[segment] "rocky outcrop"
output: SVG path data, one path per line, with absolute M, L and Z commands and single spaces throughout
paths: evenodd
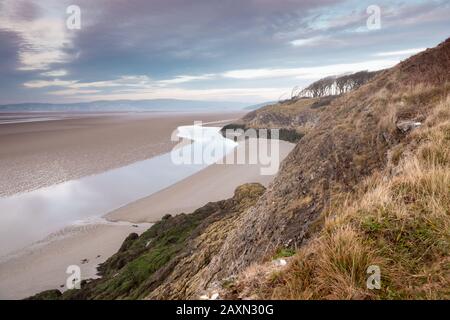
M 420 126 L 421 126 L 421 122 L 411 121 L 399 121 L 396 125 L 399 130 L 404 133 L 408 132 Z

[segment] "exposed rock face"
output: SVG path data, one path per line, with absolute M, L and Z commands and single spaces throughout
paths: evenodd
M 201 280 L 185 289 L 189 294 L 176 297 L 192 297 L 191 292 L 206 289 L 208 285 L 217 282 L 238 272 L 252 263 L 262 260 L 273 252 L 277 247 L 285 245 L 300 246 L 307 238 L 309 232 L 313 232 L 311 227 L 324 209 L 328 207 L 332 193 L 351 191 L 354 185 L 377 169 L 383 168 L 388 161 L 387 152 L 406 137 L 397 131 L 396 120 L 407 115 L 411 119 L 419 119 L 425 117 L 427 109 L 424 105 L 432 99 L 445 97 L 448 93 L 449 87 L 443 84 L 450 81 L 450 39 L 439 46 L 411 58 L 396 67 L 378 74 L 374 79 L 357 90 L 336 99 L 319 113 L 317 123 L 302 139 L 288 157 L 284 160 L 280 173 L 256 205 L 237 217 L 216 255 L 214 255 L 208 265 L 203 266 L 198 276 Z M 169 290 L 159 289 L 159 293 L 150 297 L 165 298 L 174 296 L 163 294 Z M 410 90 L 407 96 L 413 99 L 405 105 L 401 93 Z M 435 88 L 423 89 L 421 83 L 436 84 Z M 444 65 L 443 69 L 435 62 L 439 61 Z M 431 68 L 423 69 L 422 64 Z
M 245 123 L 246 127 L 257 128 L 283 128 L 288 129 L 313 126 L 316 121 L 320 112 L 320 107 L 328 105 L 334 98 L 304 98 L 299 100 L 285 102 L 267 106 L 249 113 L 243 117 L 241 123 Z
M 401 132 L 405 133 L 410 131 L 420 126 L 421 124 L 421 122 L 409 121 L 400 121 L 397 123 L 397 127 Z
M 259 261 L 269 255 L 280 246 L 300 246 L 307 236 L 310 226 L 329 203 L 331 195 L 335 192 L 349 191 L 362 178 L 386 163 L 385 155 L 389 145 L 382 137 L 382 131 L 378 126 L 383 114 L 366 115 L 361 111 L 366 107 L 356 99 L 349 101 L 339 99 L 330 108 L 330 112 L 324 113 L 319 120 L 319 125 L 306 135 L 285 160 L 278 176 L 255 206 L 241 215 L 238 222 L 229 234 L 218 255 L 214 257 L 203 276 L 218 279 L 229 276 L 248 266 L 255 261 Z
M 203 292 L 202 288 L 212 285 L 211 281 L 213 277 L 207 273 L 209 265 L 216 255 L 221 251 L 223 244 L 229 233 L 239 225 L 241 216 L 247 209 L 253 205 L 256 201 L 264 192 L 264 188 L 257 184 L 250 184 L 241 186 L 237 189 L 233 198 L 235 206 L 229 209 L 226 214 L 209 225 L 198 237 L 193 240 L 181 254 L 171 261 L 170 265 L 159 272 L 167 272 L 167 277 L 165 277 L 161 285 L 151 292 L 148 298 L 153 299 L 199 299 Z

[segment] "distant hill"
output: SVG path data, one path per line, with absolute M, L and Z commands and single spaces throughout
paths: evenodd
M 79 103 L 65 103 L 61 104 L 51 103 L 25 103 L 0 105 L 0 112 L 64 112 L 75 111 L 79 112 L 106 111 L 192 111 L 213 110 L 211 111 L 241 110 L 248 106 L 248 103 L 236 102 L 180 100 L 176 99 L 154 99 L 150 100 L 121 100 L 109 101 L 105 100 Z
M 268 101 L 270 102 L 266 102 L 258 104 L 248 106 L 243 109 L 245 110 L 256 110 L 263 107 L 270 105 L 276 104 L 278 102 L 276 101 Z

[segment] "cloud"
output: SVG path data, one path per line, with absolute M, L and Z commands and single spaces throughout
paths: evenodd
M 384 69 L 392 66 L 400 61 L 384 59 L 382 60 L 372 60 L 354 63 L 346 63 L 311 67 L 289 68 L 268 68 L 231 70 L 216 74 L 192 75 L 180 75 L 170 79 L 162 80 L 153 80 L 149 77 L 145 75 L 127 75 L 114 79 L 90 82 L 83 82 L 76 80 L 62 80 L 58 79 L 48 80 L 33 80 L 24 83 L 24 86 L 29 88 L 64 87 L 68 89 L 103 89 L 114 88 L 117 90 L 122 91 L 128 88 L 160 90 L 162 92 L 161 88 L 169 86 L 170 87 L 193 81 L 226 79 L 251 80 L 277 78 L 306 79 L 317 79 L 329 76 L 364 70 L 370 71 Z
M 53 70 L 46 72 L 41 73 L 42 76 L 49 77 L 59 77 L 66 76 L 68 74 L 67 70 L 61 69 L 57 70 Z
M 186 75 L 174 77 L 173 79 L 154 81 L 146 75 L 132 75 L 122 76 L 116 79 L 92 82 L 83 82 L 76 80 L 62 80 L 58 79 L 48 80 L 34 80 L 24 83 L 24 86 L 36 89 L 60 87 L 64 89 L 47 91 L 46 95 L 64 97 L 70 99 L 75 97 L 83 101 L 96 100 L 139 99 L 147 99 L 168 98 L 181 99 L 227 101 L 239 101 L 248 102 L 272 100 L 289 91 L 289 87 L 266 87 L 220 88 L 194 89 L 182 88 L 174 86 L 184 82 L 189 81 L 213 79 L 221 75 L 205 74 L 207 75 L 191 76 Z M 183 81 L 171 81 L 176 79 L 183 79 Z
M 422 51 L 426 50 L 426 48 L 414 48 L 412 49 L 408 49 L 396 51 L 392 51 L 382 52 L 375 54 L 375 56 L 383 57 L 398 56 L 412 55 Z
M 21 65 L 18 69 L 23 71 L 42 70 L 46 70 L 50 68 L 51 64 L 62 63 L 69 61 L 69 56 L 65 53 L 57 49 L 53 48 L 44 48 L 42 44 L 43 43 L 39 43 L 40 48 L 35 47 L 35 46 L 29 49 L 22 49 L 19 53 L 19 57 Z
M 399 62 L 399 60 L 371 60 L 362 62 L 337 64 L 313 67 L 291 68 L 267 69 L 247 69 L 227 71 L 222 75 L 227 78 L 248 80 L 272 78 L 293 77 L 297 79 L 317 79 L 333 75 L 337 75 L 351 72 L 355 72 L 363 70 L 373 71 L 388 68 L 393 66 Z
M 75 81 L 68 81 L 56 79 L 52 79 L 54 80 L 34 80 L 26 82 L 23 85 L 28 88 L 35 88 L 56 87 L 60 86 L 64 87 L 68 87 L 75 84 L 77 82 Z
M 20 39 L 17 34 L 11 31 L 1 30 L 0 28 L 0 79 L 3 74 L 8 74 L 15 71 L 19 62 L 18 61 L 18 55 L 17 53 L 20 48 Z
M 116 79 L 102 81 L 86 82 L 76 82 L 68 87 L 75 88 L 100 88 L 123 87 L 147 87 L 153 84 L 153 82 L 148 76 L 144 75 L 126 75 L 120 77 Z
M 188 75 L 183 75 L 177 76 L 172 79 L 158 81 L 158 84 L 162 85 L 166 85 L 179 84 L 194 81 L 204 80 L 208 80 L 212 79 L 216 77 L 216 74 L 205 74 L 203 75 L 194 76 Z
M 100 88 L 123 87 L 147 87 L 153 83 L 149 77 L 144 75 L 128 75 L 126 76 L 122 76 L 116 79 L 101 81 L 87 82 L 83 82 L 76 80 L 61 80 L 57 79 L 49 80 L 35 80 L 29 81 L 24 83 L 24 87 L 33 88 L 56 87 L 54 86 L 65 87 L 74 89 L 87 88 Z
M 313 80 L 329 75 L 368 69 L 388 68 L 409 53 L 402 49 L 434 46 L 448 36 L 450 3 L 444 0 L 426 1 L 380 0 L 376 3 L 382 8 L 382 29 L 377 31 L 353 32 L 366 27 L 367 7 L 372 1 L 340 0 L 280 0 L 222 1 L 200 0 L 196 1 L 174 0 L 169 3 L 165 0 L 137 0 L 121 1 L 99 0 L 76 0 L 81 9 L 82 30 L 69 30 L 65 27 L 66 7 L 74 2 L 67 0 L 0 0 L 0 102 L 47 101 L 56 95 L 60 101 L 67 97 L 76 100 L 78 93 L 84 97 L 93 96 L 148 95 L 150 91 L 155 95 L 171 94 L 190 95 L 197 90 L 209 90 L 198 92 L 202 96 L 214 89 L 216 94 L 230 95 L 228 89 L 233 88 L 244 98 L 243 91 L 277 87 L 302 86 Z M 407 41 L 408 47 L 398 46 Z
M 233 70 L 215 74 L 193 75 L 181 75 L 165 80 L 154 80 L 146 75 L 127 75 L 112 79 L 101 81 L 85 82 L 77 80 L 61 80 L 57 78 L 52 80 L 32 80 L 24 83 L 24 87 L 39 89 L 50 87 L 61 87 L 61 90 L 51 90 L 46 93 L 55 96 L 74 97 L 96 99 L 142 99 L 161 98 L 231 100 L 261 101 L 277 99 L 283 94 L 290 91 L 289 87 L 256 87 L 250 85 L 255 81 L 262 79 L 271 79 L 288 78 L 293 85 L 302 79 L 314 80 L 328 76 L 364 70 L 377 70 L 387 68 L 396 64 L 398 60 L 372 60 L 355 63 L 339 64 L 312 67 L 290 68 L 270 68 Z M 249 82 L 250 86 L 246 85 L 239 88 L 234 87 L 230 88 L 182 88 L 178 85 L 193 81 L 217 81 L 231 79 L 235 81 Z
M 290 41 L 290 44 L 294 46 L 294 47 L 311 46 L 320 44 L 324 42 L 327 38 L 328 37 L 321 36 L 318 36 L 309 38 L 302 39 L 298 39 Z
M 37 15 L 38 8 L 35 3 L 27 1 L 4 0 L 0 14 L 0 29 L 14 32 L 21 40 L 21 45 L 18 53 L 20 65 L 18 69 L 23 71 L 40 70 L 45 70 L 50 68 L 51 64 L 68 62 L 71 58 L 65 49 L 70 47 L 70 37 L 65 26 L 65 20 L 59 17 L 47 16 L 41 17 Z
M 46 93 L 50 95 L 61 96 L 72 96 L 90 94 L 95 94 L 100 92 L 99 90 L 79 89 L 65 89 L 67 90 L 62 90 L 50 91 Z
M 127 75 L 114 79 L 101 81 L 83 82 L 76 80 L 68 81 L 70 80 L 61 80 L 57 78 L 52 80 L 32 80 L 24 83 L 24 86 L 30 88 L 39 88 L 60 86 L 74 89 L 87 88 L 112 88 L 116 87 L 121 88 L 131 87 L 144 88 L 154 88 L 164 86 L 176 85 L 193 81 L 206 80 L 214 79 L 218 75 L 214 74 L 206 74 L 202 75 L 198 75 L 194 76 L 190 75 L 181 75 L 170 79 L 164 80 L 154 81 L 146 75 Z M 56 70 L 42 73 L 43 76 L 62 76 L 68 73 L 64 70 Z

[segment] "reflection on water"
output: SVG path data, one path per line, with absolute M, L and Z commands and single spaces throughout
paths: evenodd
M 49 234 L 77 221 L 103 215 L 117 208 L 158 191 L 171 185 L 197 172 L 209 164 L 188 164 L 176 165 L 171 158 L 171 154 L 167 153 L 156 157 L 102 173 L 63 183 L 29 192 L 8 197 L 0 198 L 0 256 L 21 248 L 43 238 Z M 191 130 L 187 127 L 182 127 L 180 131 L 179 137 L 195 139 L 192 144 L 181 147 L 178 151 L 186 155 L 199 148 L 211 148 L 211 144 L 218 146 L 215 153 L 216 161 L 234 149 L 235 143 L 229 140 L 225 141 L 218 133 L 219 128 L 202 128 L 202 140 L 190 135 Z

